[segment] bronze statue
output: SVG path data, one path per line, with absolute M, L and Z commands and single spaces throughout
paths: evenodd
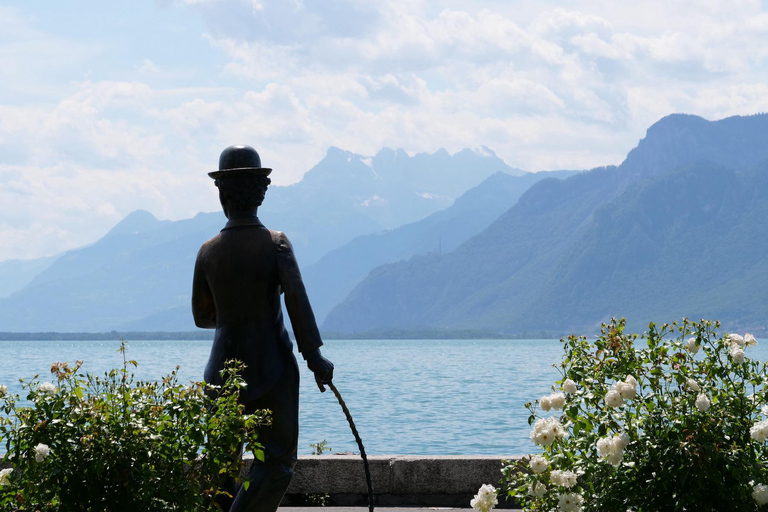
M 331 381 L 334 367 L 320 352 L 322 342 L 290 242 L 282 232 L 269 230 L 258 219 L 257 210 L 266 195 L 271 169 L 262 167 L 258 153 L 250 146 L 231 146 L 221 153 L 218 171 L 209 172 L 219 190 L 220 201 L 228 221 L 219 234 L 203 244 L 197 256 L 193 278 L 192 311 L 197 327 L 216 329 L 213 345 L 204 375 L 205 381 L 212 384 L 221 384 L 220 372 L 228 359 L 238 359 L 246 364 L 243 377 L 247 385 L 240 398 L 247 413 L 260 409 L 271 409 L 273 423 L 259 434 L 265 453 L 264 463 L 255 460 L 248 476 L 250 485 L 235 490 L 235 481 L 228 480 L 225 488 L 234 498 L 221 503 L 223 509 L 232 512 L 272 512 L 277 509 L 290 482 L 297 458 L 299 374 L 290 339 L 284 327 L 280 298 L 282 292 L 298 347 L 322 392 Z

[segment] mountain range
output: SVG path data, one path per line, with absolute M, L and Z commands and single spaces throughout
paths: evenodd
M 259 218 L 269 227 L 289 234 L 299 262 L 303 265 L 312 264 L 329 251 L 338 247 L 358 236 L 394 228 L 423 218 L 434 212 L 450 206 L 456 198 L 497 171 L 520 176 L 524 171 L 510 167 L 491 150 L 485 147 L 474 150 L 464 149 L 451 156 L 444 148 L 432 154 L 420 153 L 410 157 L 404 150 L 381 149 L 374 157 L 365 157 L 331 146 L 324 158 L 304 175 L 300 182 L 286 187 L 271 187 L 263 205 L 259 210 Z
M 768 226 L 768 114 L 709 121 L 696 116 L 677 114 L 658 120 L 619 166 L 601 167 L 582 172 L 525 173 L 508 166 L 487 148 L 409 156 L 405 151 L 384 149 L 371 158 L 334 148 L 294 186 L 270 188 L 259 215 L 268 227 L 285 231 L 292 240 L 323 332 L 347 336 L 374 332 L 485 333 L 493 335 L 592 333 L 613 316 L 627 316 L 631 330 L 642 330 L 648 321 L 668 322 L 683 317 L 720 319 L 728 329 L 768 334 L 765 312 L 768 308 Z M 0 331 L 184 331 L 193 329 L 189 306 L 192 267 L 198 247 L 225 224 L 222 213 L 205 213 L 180 221 L 160 221 L 146 211 L 135 211 L 94 244 L 47 259 L 0 262 L 0 309 Z
M 305 268 L 302 272 L 317 321 L 321 322 L 332 308 L 344 299 L 354 287 L 373 269 L 383 264 L 408 259 L 413 255 L 450 252 L 463 242 L 489 225 L 502 213 L 512 206 L 531 185 L 545 178 L 564 178 L 579 171 L 558 171 L 531 173 L 515 176 L 502 172 L 493 174 L 479 185 L 463 194 L 448 208 L 438 211 L 419 221 L 379 233 L 359 236 L 343 246 L 328 252 L 316 263 Z
M 222 213 L 201 213 L 193 218 L 174 222 L 158 220 L 147 211 L 137 211 L 130 214 L 97 242 L 46 260 L 0 262 L 0 275 L 16 273 L 17 279 L 4 285 L 9 297 L 0 300 L 0 331 L 31 331 L 194 330 L 190 312 L 191 277 L 195 256 L 202 242 L 216 234 L 226 221 Z M 452 155 L 443 150 L 434 153 L 410 156 L 403 151 L 385 149 L 369 158 L 331 147 L 324 159 L 306 173 L 302 182 L 286 187 L 271 187 L 258 215 L 268 227 L 288 232 L 301 264 L 305 267 L 328 251 L 344 245 L 356 237 L 417 221 L 451 205 L 458 196 L 492 176 L 524 173 L 508 166 L 489 149 L 464 150 Z M 478 231 L 489 222 L 480 221 Z
M 25 260 L 12 259 L 0 262 L 0 298 L 9 296 L 12 293 L 22 288 L 54 262 L 58 256 L 51 256 Z
M 768 263 L 764 256 L 768 251 L 768 114 L 734 117 L 712 122 L 690 115 L 671 115 L 655 123 L 619 167 L 601 167 L 561 180 L 541 180 L 526 191 L 515 204 L 487 228 L 448 253 L 423 255 L 376 268 L 330 313 L 323 325 L 324 330 L 345 333 L 387 329 L 477 329 L 510 334 L 544 330 L 553 334 L 592 333 L 613 316 L 627 316 L 631 328 L 640 329 L 650 321 L 673 321 L 683 317 L 721 319 L 727 328 L 766 333 L 768 302 Z

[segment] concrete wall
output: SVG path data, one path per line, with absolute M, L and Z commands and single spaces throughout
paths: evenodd
M 482 484 L 491 484 L 498 488 L 501 475 L 502 460 L 510 460 L 514 457 L 482 456 L 391 456 L 369 456 L 369 461 L 376 504 L 382 506 L 406 506 L 469 507 L 469 502 Z M 295 474 L 283 505 L 301 505 L 306 503 L 306 495 L 329 494 L 329 505 L 367 505 L 367 489 L 363 464 L 359 455 L 301 456 L 295 469 Z M 511 508 L 514 504 L 505 502 L 503 498 L 498 501 L 501 508 Z
M 502 460 L 514 460 L 520 457 L 478 456 L 370 456 L 369 461 L 376 506 L 424 506 L 469 508 L 469 502 L 482 484 L 491 484 L 498 488 L 501 475 Z M 367 506 L 367 490 L 363 463 L 359 455 L 339 455 L 303 456 L 299 458 L 293 479 L 283 502 L 285 506 L 309 505 L 309 495 L 328 495 L 326 504 L 342 506 Z M 514 504 L 500 497 L 498 508 L 513 508 Z M 243 474 L 247 473 L 252 461 L 251 456 L 245 456 Z M 0 469 L 11 466 L 6 462 L 0 461 Z

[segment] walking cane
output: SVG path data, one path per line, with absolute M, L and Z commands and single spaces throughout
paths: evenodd
M 339 392 L 333 383 L 329 381 L 328 385 L 336 397 L 345 415 L 356 441 L 357 442 L 364 465 L 368 494 L 369 512 L 374 512 L 374 497 L 369 465 L 364 447 L 353 420 L 351 414 L 346 405 Z

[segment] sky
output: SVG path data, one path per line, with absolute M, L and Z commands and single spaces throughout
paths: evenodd
M 401 148 L 411 154 L 488 146 L 510 165 L 530 171 L 586 168 L 620 163 L 655 121 L 671 113 L 692 113 L 711 120 L 768 111 L 768 1 L 753 0 L 558 0 L 374 0 L 67 0 L 13 0 L 0 5 L 0 233 L 0 261 L 52 255 L 93 242 L 131 211 L 144 208 L 160 219 L 180 219 L 220 208 L 207 172 L 216 168 L 221 150 L 234 143 L 256 146 L 276 185 L 295 183 L 334 146 L 368 156 L 384 147 Z

